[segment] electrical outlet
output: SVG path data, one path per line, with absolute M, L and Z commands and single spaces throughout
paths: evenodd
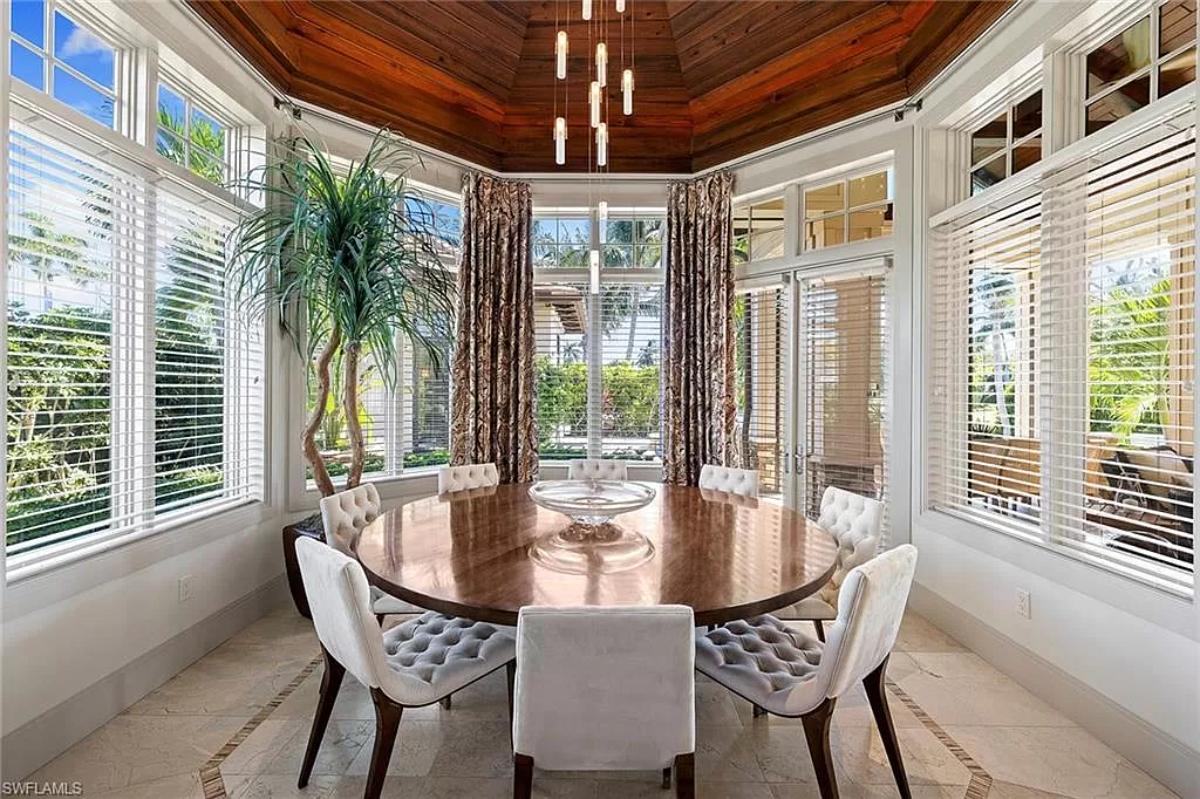
M 1016 607 L 1018 615 L 1026 619 L 1031 619 L 1031 597 L 1029 591 L 1022 589 L 1017 589 L 1017 603 Z
M 193 589 L 193 579 L 192 575 L 184 575 L 178 579 L 178 601 L 181 603 L 189 601 L 192 597 Z

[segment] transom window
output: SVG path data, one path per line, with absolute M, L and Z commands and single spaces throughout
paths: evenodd
M 1196 0 L 1167 0 L 1154 6 L 1149 14 L 1140 18 L 1086 54 L 1085 133 L 1091 134 L 1194 81 L 1196 72 L 1195 40 L 1196 36 Z
M 116 48 L 95 32 L 52 4 L 41 0 L 19 0 L 8 5 L 11 10 L 10 73 L 15 79 L 68 105 L 106 127 L 114 127 L 117 96 L 115 88 Z
M 591 246 L 591 224 L 586 212 L 537 217 L 534 221 L 534 266 L 538 268 L 588 268 L 589 251 Z
M 783 197 L 774 197 L 738 206 L 733 209 L 734 263 L 741 263 L 785 256 L 785 213 Z
M 157 125 L 155 146 L 158 153 L 198 175 L 215 183 L 221 183 L 227 175 L 228 155 L 227 128 L 211 113 L 201 108 L 182 91 L 160 81 L 157 92 Z
M 852 242 L 891 235 L 893 222 L 892 187 L 892 174 L 890 168 L 814 187 L 804 191 L 804 246 L 806 250 L 816 250 Z
M 977 194 L 1004 179 L 1041 160 L 1042 151 L 1043 97 L 1040 89 L 1009 105 L 1001 113 L 971 134 L 971 195 Z

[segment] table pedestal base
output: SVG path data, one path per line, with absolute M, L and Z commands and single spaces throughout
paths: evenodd
M 611 523 L 594 526 L 575 523 L 536 540 L 530 545 L 529 556 L 536 563 L 555 571 L 577 574 L 613 573 L 638 567 L 655 556 L 655 546 L 642 534 Z

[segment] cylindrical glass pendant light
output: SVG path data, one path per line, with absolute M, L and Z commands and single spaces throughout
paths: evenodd
M 606 123 L 600 122 L 596 130 L 597 162 L 598 166 L 607 166 L 608 144 L 608 129 Z
M 556 61 L 556 79 L 565 79 L 567 68 L 567 57 L 569 48 L 568 36 L 566 30 L 560 30 L 557 34 L 555 47 Z
M 583 20 L 590 20 L 592 17 L 592 0 L 582 0 L 582 8 L 581 15 Z
M 601 87 L 606 87 L 607 83 L 607 69 L 608 61 L 607 48 L 605 42 L 599 42 L 596 46 L 596 51 L 595 56 L 597 81 Z
M 601 200 L 598 204 L 597 212 L 599 232 L 599 239 L 602 244 L 607 243 L 608 206 L 607 200 Z
M 600 252 L 596 249 L 591 249 L 589 253 L 590 289 L 590 294 L 597 295 L 600 293 Z
M 567 130 L 565 117 L 556 117 L 554 126 L 555 156 L 555 160 L 556 164 L 561 165 L 565 163 L 565 144 L 567 137 Z
M 589 99 L 590 109 L 590 121 L 591 127 L 596 128 L 600 125 L 601 113 L 601 87 L 597 80 L 590 83 Z
M 615 9 L 617 13 L 624 13 L 626 5 L 625 0 L 615 0 Z
M 634 78 L 632 69 L 624 69 L 622 75 L 623 111 L 623 115 L 631 115 L 633 111 Z

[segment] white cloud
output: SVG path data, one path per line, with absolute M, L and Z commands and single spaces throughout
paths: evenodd
M 82 27 L 76 27 L 70 34 L 65 42 L 59 55 L 65 58 L 81 55 L 96 54 L 111 54 L 111 48 L 94 34 Z

